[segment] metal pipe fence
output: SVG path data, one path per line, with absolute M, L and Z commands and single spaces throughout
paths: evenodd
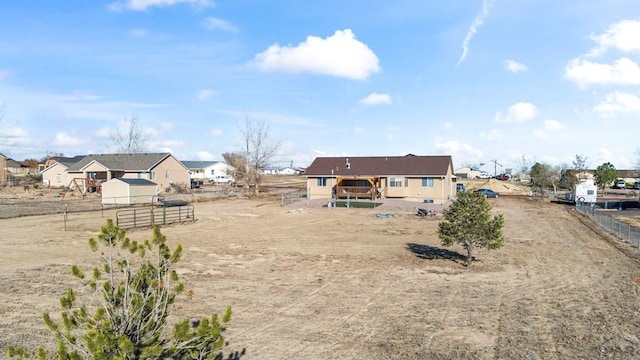
M 576 203 L 576 209 L 577 211 L 593 220 L 601 227 L 621 240 L 636 247 L 640 248 L 640 228 L 632 225 L 615 216 L 610 212 L 599 209 L 595 204 L 583 203 Z
M 189 222 L 195 221 L 194 207 L 191 205 L 184 206 L 162 207 L 153 207 L 126 209 L 120 210 L 116 212 L 116 225 L 123 228 L 127 228 L 150 227 L 156 225 L 165 225 L 174 223 Z

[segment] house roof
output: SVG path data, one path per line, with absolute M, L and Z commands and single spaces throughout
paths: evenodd
M 419 176 L 443 176 L 447 174 L 452 167 L 452 157 L 448 155 L 444 156 L 418 156 L 409 154 L 405 156 L 356 157 L 318 157 L 313 162 L 305 171 L 305 176 Z
M 78 162 L 88 155 L 76 155 L 78 156 L 70 157 L 56 157 L 52 159 L 59 163 L 68 167 Z
M 125 183 L 131 186 L 157 186 L 157 184 L 149 180 L 145 179 L 141 179 L 121 178 L 115 178 L 110 181 L 120 181 Z
M 219 162 L 220 161 L 180 161 L 189 169 L 203 169 L 213 165 Z
M 110 170 L 129 171 L 149 171 L 163 160 L 172 155 L 168 153 L 136 153 L 134 154 L 97 154 L 87 155 L 79 161 L 69 166 L 68 171 L 71 172 L 79 172 L 88 165 L 93 162 L 98 162 Z

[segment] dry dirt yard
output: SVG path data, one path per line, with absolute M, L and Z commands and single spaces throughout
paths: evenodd
M 506 246 L 498 251 L 480 251 L 473 268 L 464 268 L 458 260 L 459 247 L 441 249 L 436 233 L 439 218 L 416 217 L 414 211 L 394 209 L 314 208 L 301 205 L 283 208 L 274 200 L 227 200 L 195 204 L 197 222 L 162 228 L 172 244 L 182 244 L 185 250 L 179 271 L 188 288 L 194 291 L 193 299 L 181 298 L 176 315 L 195 318 L 222 311 L 229 304 L 235 313 L 226 333 L 228 343 L 223 356 L 248 359 L 640 359 L 640 263 L 620 250 L 618 245 L 585 226 L 569 207 L 508 196 L 489 200 L 506 219 Z M 0 220 L 0 356 L 5 356 L 8 344 L 52 347 L 52 340 L 40 319 L 44 310 L 58 315 L 58 299 L 66 286 L 78 287 L 68 272 L 71 264 L 93 265 L 97 256 L 88 250 L 87 241 L 106 221 L 98 213 L 70 214 L 65 232 L 61 215 Z M 151 236 L 150 229 L 128 231 L 129 237 L 140 240 Z

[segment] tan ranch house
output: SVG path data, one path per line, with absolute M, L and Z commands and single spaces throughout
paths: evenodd
M 159 192 L 165 192 L 172 184 L 184 186 L 188 189 L 190 185 L 190 170 L 185 166 L 170 153 L 138 153 L 136 154 L 94 154 L 85 156 L 74 163 L 55 163 L 43 171 L 43 181 L 51 186 L 68 186 L 73 179 L 90 179 L 98 183 L 104 183 L 114 178 L 125 179 L 142 179 L 149 180 L 157 184 Z
M 456 185 L 451 156 L 418 156 L 410 154 L 405 156 L 356 157 L 317 157 L 306 170 L 305 175 L 307 179 L 307 195 L 309 199 L 329 199 L 336 195 L 339 199 L 349 198 L 354 199 L 396 198 L 411 201 L 438 204 L 445 204 L 455 196 Z

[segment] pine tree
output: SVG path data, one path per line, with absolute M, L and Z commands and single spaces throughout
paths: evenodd
M 178 322 L 170 334 L 165 328 L 177 296 L 185 291 L 185 287 L 172 267 L 180 260 L 182 248 L 179 244 L 173 251 L 166 245 L 166 238 L 157 226 L 153 230 L 153 238 L 139 243 L 128 238 L 125 230 L 116 225 L 109 219 L 96 238 L 89 238 L 89 245 L 94 252 L 102 249 L 102 266 L 93 268 L 89 279 L 78 266 L 72 266 L 71 272 L 76 277 L 83 280 L 99 300 L 93 307 L 78 303 L 73 289 L 69 288 L 60 300 L 62 310 L 59 319 L 55 320 L 48 312 L 43 315 L 45 324 L 57 340 L 56 359 L 212 359 L 224 345 L 224 326 L 231 318 L 231 307 L 227 308 L 221 320 L 216 313 L 193 324 L 187 319 Z M 9 358 L 27 358 L 31 352 L 19 347 L 10 347 L 8 353 Z M 51 356 L 41 347 L 36 353 L 37 359 L 45 359 Z
M 451 206 L 443 211 L 445 221 L 438 223 L 438 235 L 443 246 L 450 246 L 454 244 L 460 244 L 467 252 L 465 264 L 466 266 L 470 265 L 473 259 L 473 254 L 475 250 L 480 248 L 493 249 L 498 249 L 504 245 L 504 236 L 503 231 L 504 221 L 503 214 L 498 214 L 491 218 L 491 206 L 483 194 L 468 192 L 459 192 L 456 199 Z

